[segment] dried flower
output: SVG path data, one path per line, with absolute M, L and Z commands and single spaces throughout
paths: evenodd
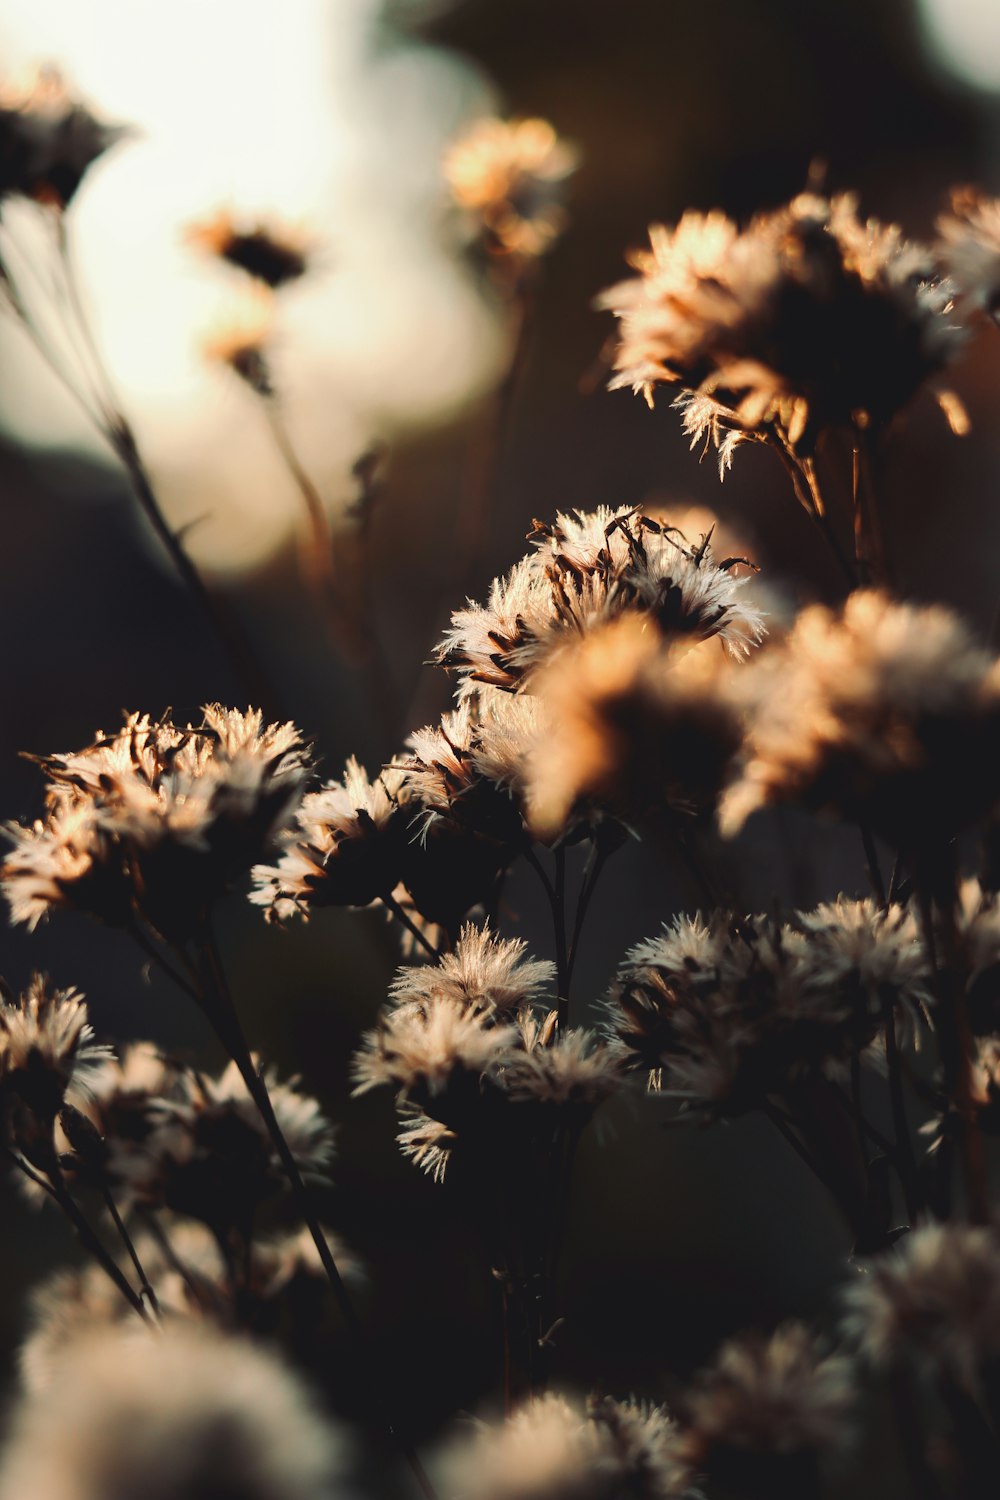
M 49 779 L 49 817 L 43 824 L 9 829 L 15 847 L 0 873 L 14 915 L 34 925 L 48 907 L 77 906 L 114 923 L 127 923 L 130 904 L 136 906 L 159 933 L 186 938 L 212 902 L 248 870 L 292 814 L 310 775 L 311 763 L 293 724 L 263 726 L 261 711 L 239 712 L 208 704 L 198 729 L 151 721 L 147 715 L 130 715 L 123 730 L 109 738 L 100 733 L 92 746 L 78 753 L 51 756 L 43 763 Z
M 938 217 L 937 226 L 940 238 L 936 248 L 942 264 L 963 298 L 995 319 L 1000 313 L 1000 200 L 986 197 L 973 187 L 966 186 L 952 191 L 951 212 Z
M 741 740 L 741 728 L 724 656 L 707 643 L 685 652 L 670 651 L 655 627 L 632 613 L 590 631 L 579 642 L 565 646 L 534 679 L 532 689 L 547 707 L 548 727 L 531 750 L 527 771 L 527 804 L 531 830 L 543 839 L 555 837 L 581 803 L 592 802 L 629 822 L 642 822 L 668 810 L 690 814 L 713 806 Z
M 58 71 L 51 66 L 39 70 L 24 87 L 9 86 L 0 93 L 0 208 L 7 197 L 24 196 L 62 211 L 68 207 L 89 167 L 128 132 L 125 128 L 107 125 L 98 120 L 85 105 L 71 97 Z
M 939 277 L 933 252 L 904 239 L 898 227 L 858 219 L 856 200 L 848 194 L 826 199 L 804 193 L 776 212 L 761 214 L 742 232 L 723 213 L 685 213 L 675 229 L 652 226 L 649 249 L 629 257 L 639 275 L 607 290 L 599 301 L 621 320 L 613 387 L 629 386 L 650 400 L 658 382 L 676 383 L 712 404 L 685 404 L 685 426 L 696 442 L 704 434 L 722 446 L 723 463 L 731 461 L 730 429 L 764 438 L 774 434 L 784 446 L 803 454 L 811 451 L 821 430 L 848 426 L 880 430 L 907 404 L 922 383 L 949 363 L 965 340 L 952 318 L 952 287 Z
M 484 1011 L 468 1009 L 460 1000 L 436 996 L 424 1000 L 405 1003 L 383 1015 L 377 1028 L 367 1033 L 353 1063 L 357 1094 L 387 1082 L 407 1094 L 434 1097 L 444 1092 L 460 1074 L 459 1084 L 464 1090 L 467 1079 L 475 1086 L 486 1071 L 518 1038 L 514 1027 L 504 1024 L 493 1025 Z
M 514 1053 L 506 1060 L 503 1071 L 503 1086 L 512 1100 L 571 1108 L 580 1126 L 588 1120 L 596 1108 L 620 1088 L 624 1072 L 621 1048 L 597 1039 L 592 1031 L 575 1027 L 558 1035 L 547 1045 L 536 1045 Z
M 879 1366 L 915 1361 L 926 1374 L 946 1374 L 975 1391 L 982 1366 L 1000 1356 L 1000 1245 L 994 1228 L 955 1224 L 927 1224 L 912 1231 L 891 1249 L 872 1261 L 846 1289 L 845 1331 L 870 1361 Z
M 555 967 L 551 962 L 534 960 L 527 955 L 527 945 L 522 939 L 504 940 L 493 934 L 488 926 L 480 928 L 470 923 L 463 927 L 453 952 L 444 954 L 436 964 L 401 968 L 390 987 L 390 997 L 396 1005 L 430 1005 L 439 1000 L 452 1002 L 455 1006 L 496 1018 L 507 1017 L 539 998 L 540 992 L 554 988 Z
M 253 872 L 255 886 L 249 900 L 266 908 L 267 920 L 283 922 L 298 914 L 308 919 L 311 908 L 332 905 L 364 906 L 392 892 L 401 875 L 408 820 L 397 799 L 401 773 L 391 766 L 372 780 L 353 757 L 348 760 L 342 780 L 330 780 L 318 791 L 305 796 L 297 810 L 295 824 L 282 837 L 283 852 L 276 866 L 258 865 Z
M 683 1450 L 692 1467 L 720 1483 L 734 1482 L 739 1493 L 797 1493 L 791 1480 L 796 1475 L 804 1484 L 820 1453 L 838 1448 L 851 1436 L 850 1418 L 854 1402 L 851 1362 L 842 1355 L 824 1353 L 818 1338 L 802 1324 L 788 1322 L 770 1337 L 746 1336 L 725 1343 L 712 1366 L 703 1373 L 687 1400 L 687 1426 Z
M 270 347 L 274 329 L 273 303 L 267 295 L 244 298 L 219 322 L 203 334 L 200 344 L 201 352 L 208 363 L 225 366 L 261 398 L 270 398 L 274 393 L 270 356 Z
M 510 692 L 530 688 L 530 676 L 560 646 L 624 612 L 638 612 L 651 618 L 669 638 L 705 639 L 718 636 L 734 656 L 745 657 L 764 634 L 763 616 L 743 594 L 748 578 L 734 576 L 733 569 L 742 559 L 715 560 L 708 537 L 694 548 L 674 529 L 624 506 L 617 511 L 602 509 L 590 514 L 558 515 L 551 527 L 537 521 L 532 535 L 537 547 L 504 577 L 494 580 L 486 607 L 473 603 L 452 615 L 452 626 L 437 649 L 437 661 L 460 675 L 463 694 L 482 684 Z
M 879 592 L 852 593 L 840 614 L 818 605 L 802 611 L 788 639 L 765 656 L 747 679 L 755 695 L 744 772 L 723 799 L 720 821 L 724 833 L 735 833 L 754 810 L 771 802 L 794 801 L 816 810 L 829 810 L 878 831 L 897 848 L 939 844 L 986 812 L 996 797 L 994 769 L 1000 745 L 1000 669 L 976 643 L 965 625 L 945 608 L 898 604 Z
M 530 259 L 544 254 L 561 234 L 567 221 L 562 204 L 564 180 L 577 168 L 577 153 L 558 137 L 553 127 L 545 119 L 480 119 L 448 149 L 444 161 L 444 174 L 455 204 L 465 214 L 473 230 L 484 237 L 488 249 L 496 255 Z
M 270 1355 L 246 1341 L 185 1324 L 171 1324 L 153 1336 L 140 1329 L 108 1329 L 75 1343 L 60 1362 L 50 1384 L 19 1407 L 0 1479 L 0 1496 L 46 1496 L 48 1500 L 174 1500 L 196 1496 L 224 1496 L 237 1500 L 331 1500 L 339 1444 L 296 1377 Z
M 241 219 L 223 209 L 208 219 L 189 225 L 185 233 L 186 240 L 195 247 L 244 272 L 255 281 L 274 291 L 304 276 L 309 268 L 309 245 L 306 237 L 300 230 L 288 225 Z
M 480 1425 L 472 1438 L 454 1449 L 451 1458 L 455 1491 L 474 1500 L 613 1500 L 625 1494 L 637 1500 L 666 1500 L 686 1493 L 689 1474 L 680 1457 L 677 1435 L 672 1419 L 662 1408 L 615 1402 L 607 1398 L 593 1401 L 586 1412 L 562 1396 L 551 1393 L 533 1399 L 498 1426 Z

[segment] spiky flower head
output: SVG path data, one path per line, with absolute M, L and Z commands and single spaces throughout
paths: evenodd
M 747 682 L 753 694 L 745 769 L 723 799 L 720 821 L 724 833 L 735 833 L 754 810 L 771 802 L 793 802 L 861 822 L 901 849 L 944 841 L 985 813 L 996 798 L 994 767 L 1000 747 L 1000 669 L 958 617 L 942 606 L 920 607 L 896 602 L 877 590 L 852 593 L 839 613 L 818 604 L 803 611 L 787 639 L 761 659 Z
M 557 1106 L 563 1111 L 572 1110 L 578 1125 L 585 1123 L 599 1106 L 621 1087 L 624 1071 L 621 1048 L 600 1039 L 589 1029 L 573 1028 L 555 1036 L 546 1044 L 534 1045 L 514 1053 L 506 1060 L 502 1077 L 503 1087 L 512 1100 Z
M 517 1041 L 518 1031 L 509 1024 L 492 1024 L 490 1016 L 482 1010 L 469 1008 L 461 1001 L 449 996 L 434 996 L 401 1004 L 384 1014 L 377 1028 L 367 1033 L 353 1063 L 357 1094 L 388 1082 L 404 1095 L 422 1098 L 442 1095 L 454 1082 L 465 1091 L 471 1085 L 475 1090 L 486 1071 Z
M 283 922 L 298 914 L 307 919 L 312 908 L 333 905 L 364 906 L 391 892 L 400 878 L 409 820 L 398 799 L 401 772 L 390 766 L 372 779 L 353 756 L 346 764 L 343 779 L 327 781 L 319 791 L 305 795 L 297 810 L 294 824 L 281 837 L 283 851 L 276 865 L 255 866 L 250 900 L 266 909 L 267 920 Z
M 593 1400 L 587 1409 L 553 1392 L 528 1402 L 495 1427 L 480 1424 L 473 1435 L 453 1449 L 450 1462 L 454 1490 L 475 1500 L 611 1500 L 625 1494 L 640 1500 L 671 1500 L 686 1493 L 690 1474 L 680 1457 L 677 1433 L 672 1419 L 663 1408 L 602 1398 Z
M 764 635 L 763 617 L 744 593 L 749 578 L 733 573 L 743 559 L 715 559 L 709 537 L 694 546 L 672 527 L 628 507 L 557 516 L 551 525 L 536 522 L 531 536 L 536 546 L 506 576 L 494 580 L 486 606 L 472 603 L 452 616 L 452 626 L 437 649 L 436 660 L 460 676 L 462 694 L 472 691 L 480 684 L 510 692 L 531 690 L 531 675 L 562 645 L 624 613 L 637 613 L 651 620 L 668 639 L 700 640 L 718 636 L 735 657 L 745 657 Z
M 821 431 L 837 428 L 882 429 L 910 400 L 922 383 L 943 368 L 961 348 L 965 334 L 952 317 L 952 287 L 940 277 L 932 250 L 907 241 L 897 227 L 859 219 L 856 200 L 846 193 L 827 199 L 805 192 L 777 211 L 758 215 L 743 232 L 721 212 L 686 212 L 673 230 L 657 224 L 650 229 L 650 247 L 629 257 L 638 274 L 603 293 L 599 303 L 620 319 L 613 385 L 643 392 L 651 405 L 655 386 L 667 382 L 702 400 L 700 405 L 686 404 L 686 424 L 695 441 L 704 433 L 721 443 L 729 430 L 766 439 L 773 435 L 787 448 L 809 454 Z
M 275 291 L 303 277 L 308 272 L 310 247 L 307 236 L 296 226 L 236 215 L 225 209 L 221 209 L 210 217 L 187 226 L 184 237 L 192 246 L 243 272 L 253 280 L 271 291 Z
M 793 1480 L 798 1478 L 807 1494 L 821 1455 L 840 1448 L 852 1435 L 851 1414 L 855 1402 L 851 1363 L 844 1355 L 826 1352 L 820 1340 L 803 1324 L 793 1322 L 782 1325 L 770 1338 L 750 1335 L 728 1341 L 688 1395 L 683 1450 L 692 1467 L 723 1487 L 740 1479 L 751 1493 L 796 1493 Z
M 151 720 L 148 715 L 129 715 L 122 730 L 111 736 L 100 735 L 82 752 L 52 756 L 42 762 L 48 778 L 49 817 L 41 824 L 8 829 L 15 847 L 0 873 L 13 914 L 33 925 L 50 908 L 73 905 L 114 923 L 127 923 L 131 907 L 137 908 L 159 933 L 186 938 L 213 901 L 246 872 L 292 815 L 311 774 L 311 760 L 294 725 L 264 725 L 260 711 L 239 712 L 208 704 L 198 728 Z
M 995 1227 L 930 1223 L 913 1230 L 890 1249 L 868 1264 L 846 1290 L 845 1332 L 869 1360 L 880 1367 L 912 1361 L 927 1375 L 944 1374 L 976 1392 L 983 1365 L 1000 1358 L 1000 1244 Z
M 142 1330 L 108 1328 L 76 1343 L 59 1364 L 49 1385 L 19 1406 L 0 1476 L 0 1495 L 6 1500 L 31 1495 L 57 1500 L 177 1500 L 184 1496 L 226 1496 L 236 1500 L 328 1500 L 335 1493 L 340 1444 L 296 1376 L 271 1355 L 248 1341 L 184 1323 L 172 1323 L 152 1335 Z
M 479 927 L 468 922 L 463 928 L 453 951 L 442 955 L 437 963 L 401 968 L 390 987 L 390 997 L 396 1005 L 422 1005 L 447 1000 L 472 1012 L 502 1018 L 512 1015 L 539 998 L 544 991 L 554 991 L 555 964 L 530 958 L 523 939 L 505 940 L 493 933 L 488 926 Z
M 126 128 L 106 125 L 95 117 L 85 105 L 71 96 L 58 70 L 50 66 L 38 70 L 24 85 L 8 84 L 0 91 L 0 212 L 5 199 L 19 195 L 62 211 L 69 206 L 90 166 L 127 133 Z
M 533 691 L 546 706 L 547 726 L 531 749 L 527 770 L 526 800 L 530 825 L 537 837 L 551 838 L 565 827 L 573 812 L 593 805 L 634 825 L 674 812 L 693 814 L 713 807 L 741 740 L 741 723 L 730 681 L 732 666 L 711 642 L 686 650 L 671 649 L 651 621 L 630 613 L 598 627 L 554 655 L 533 681 Z
M 455 204 L 465 217 L 473 234 L 483 239 L 486 249 L 495 256 L 530 261 L 545 253 L 565 229 L 564 183 L 577 166 L 577 153 L 559 137 L 550 122 L 536 118 L 510 119 L 487 118 L 477 121 L 449 147 L 444 159 L 444 175 Z

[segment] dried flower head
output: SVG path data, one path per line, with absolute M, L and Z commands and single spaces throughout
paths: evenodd
M 85 105 L 71 97 L 58 71 L 53 66 L 41 69 L 23 86 L 8 84 L 0 93 L 0 208 L 7 197 L 24 196 L 62 211 L 68 207 L 90 166 L 127 133 L 126 128 L 106 125 L 97 119 Z
M 596 1108 L 621 1087 L 624 1071 L 622 1050 L 614 1044 L 598 1040 L 592 1031 L 575 1027 L 555 1037 L 546 1045 L 533 1045 L 513 1054 L 505 1061 L 502 1077 L 503 1085 L 511 1100 L 572 1108 L 580 1126 L 590 1118 Z
M 82 994 L 73 989 L 50 989 L 45 976 L 35 974 L 21 999 L 0 998 L 0 1102 L 5 1142 L 46 1173 L 55 1167 L 54 1130 L 56 1119 L 68 1097 L 84 1098 L 110 1052 L 107 1046 L 96 1042 Z
M 476 1091 L 480 1078 L 519 1038 L 515 1028 L 507 1024 L 493 1024 L 487 1012 L 469 1008 L 461 1001 L 450 997 L 437 996 L 401 1004 L 384 1015 L 376 1029 L 367 1033 L 353 1062 L 357 1094 L 387 1082 L 405 1094 L 417 1097 L 421 1103 L 445 1092 L 457 1080 L 463 1091 L 470 1080 Z
M 184 1497 L 224 1495 L 232 1500 L 331 1500 L 339 1443 L 296 1377 L 271 1355 L 243 1339 L 223 1336 L 206 1328 L 175 1322 L 152 1336 L 142 1330 L 108 1329 L 76 1342 L 59 1364 L 50 1385 L 21 1404 L 0 1476 L 0 1496 L 46 1496 L 48 1500 L 178 1500 Z
M 815 605 L 802 612 L 787 640 L 764 656 L 748 679 L 754 695 L 745 768 L 723 800 L 720 822 L 725 834 L 735 833 L 754 810 L 769 803 L 791 801 L 858 821 L 882 833 L 894 846 L 913 849 L 915 841 L 939 844 L 986 812 L 996 797 L 994 769 L 1000 745 L 1000 670 L 959 619 L 941 606 L 921 607 L 896 603 L 880 592 L 852 593 L 840 613 Z
M 804 193 L 777 211 L 758 215 L 743 232 L 721 212 L 686 212 L 673 230 L 657 225 L 650 229 L 650 248 L 629 257 L 638 275 L 604 292 L 599 303 L 620 318 L 614 387 L 627 385 L 651 398 L 659 382 L 678 384 L 711 404 L 685 404 L 686 428 L 696 440 L 704 434 L 724 444 L 728 429 L 764 438 L 775 434 L 785 447 L 810 452 L 820 431 L 847 426 L 881 429 L 907 404 L 922 383 L 949 363 L 965 340 L 952 318 L 952 287 L 940 278 L 932 251 L 905 240 L 898 227 L 858 219 L 856 200 L 848 194 L 826 199 Z
M 651 1088 L 661 1088 L 711 1115 L 733 1115 L 759 1106 L 768 1094 L 780 1093 L 790 1081 L 812 1068 L 834 1068 L 872 1039 L 871 1007 L 866 996 L 860 1008 L 853 990 L 809 982 L 786 930 L 763 918 L 732 919 L 718 912 L 708 923 L 700 917 L 677 916 L 659 935 L 629 950 L 605 1006 L 605 1029 L 623 1047 L 631 1067 L 647 1074 Z
M 13 913 L 34 925 L 46 909 L 46 892 L 53 892 L 49 906 L 78 906 L 111 922 L 127 922 L 130 905 L 137 907 L 159 933 L 184 937 L 212 902 L 248 870 L 292 815 L 310 775 L 312 763 L 293 724 L 263 726 L 261 711 L 240 712 L 209 704 L 197 729 L 132 714 L 121 731 L 111 736 L 100 735 L 82 752 L 52 756 L 43 762 L 49 781 L 49 818 L 40 825 L 9 830 L 15 847 L 0 873 Z
M 566 218 L 562 203 L 564 182 L 577 167 L 577 153 L 558 137 L 551 123 L 541 119 L 486 119 L 478 121 L 450 147 L 444 157 L 444 174 L 455 204 L 466 216 L 475 233 L 482 236 L 490 253 L 527 260 L 544 254 L 564 230 Z
M 442 955 L 438 962 L 400 969 L 390 988 L 390 997 L 396 1005 L 430 1005 L 441 999 L 473 1012 L 501 1018 L 512 1015 L 554 988 L 556 967 L 551 962 L 535 960 L 528 956 L 526 943 L 522 939 L 505 940 L 492 933 L 488 925 L 481 928 L 471 923 L 464 926 L 453 951 Z
M 332 905 L 364 906 L 392 892 L 401 875 L 408 819 L 397 798 L 401 772 L 390 766 L 372 780 L 353 757 L 348 760 L 342 780 L 328 781 L 319 791 L 306 795 L 297 811 L 295 825 L 281 837 L 284 850 L 276 866 L 257 866 L 253 872 L 255 887 L 249 899 L 266 908 L 268 920 L 283 922 L 298 914 L 307 918 L 311 908 Z
M 838 1448 L 851 1436 L 851 1413 L 855 1402 L 850 1361 L 842 1355 L 825 1353 L 816 1335 L 799 1323 L 787 1323 L 768 1338 L 752 1335 L 728 1341 L 688 1395 L 684 1452 L 692 1467 L 723 1485 L 740 1477 L 751 1494 L 775 1492 L 759 1485 L 767 1478 L 779 1493 L 796 1493 L 788 1484 L 793 1474 L 804 1482 L 822 1452 Z
M 670 1416 L 660 1408 L 603 1399 L 593 1401 L 586 1411 L 564 1397 L 551 1393 L 533 1399 L 497 1426 L 480 1425 L 472 1437 L 452 1450 L 453 1490 L 474 1500 L 613 1500 L 626 1494 L 637 1500 L 669 1500 L 687 1493 L 688 1472 L 680 1457 L 676 1431 Z
M 982 1366 L 1000 1357 L 1000 1245 L 995 1228 L 955 1224 L 928 1224 L 912 1231 L 888 1251 L 872 1261 L 846 1289 L 845 1331 L 873 1364 L 881 1366 L 913 1360 L 925 1373 L 948 1375 L 976 1391 Z
M 949 212 L 937 220 L 939 236 L 937 251 L 941 262 L 962 298 L 972 306 L 980 308 L 995 319 L 1000 315 L 1000 200 L 986 197 L 973 187 L 967 186 L 953 190 Z
M 201 353 L 209 363 L 227 368 L 259 396 L 268 398 L 275 394 L 271 366 L 271 346 L 274 330 L 274 308 L 269 296 L 246 296 L 229 311 L 227 315 L 204 333 L 200 343 Z
M 798 963 L 799 978 L 804 988 L 840 996 L 859 1022 L 861 1040 L 867 1016 L 873 1028 L 887 1006 L 903 1017 L 923 1016 L 932 1002 L 931 976 L 918 920 L 910 908 L 894 904 L 884 908 L 871 898 L 854 902 L 842 896 L 836 902 L 823 904 L 809 912 L 798 911 L 783 936 L 784 945 Z
M 537 522 L 531 535 L 536 547 L 504 577 L 494 580 L 486 607 L 473 603 L 452 615 L 452 626 L 437 649 L 437 661 L 460 676 L 464 694 L 480 685 L 512 692 L 530 688 L 530 677 L 559 647 L 622 613 L 640 613 L 651 619 L 668 638 L 703 639 L 718 636 L 734 656 L 745 657 L 764 635 L 763 616 L 744 595 L 748 579 L 732 571 L 743 559 L 715 559 L 709 537 L 694 547 L 674 528 L 624 506 L 615 512 L 604 508 L 590 514 L 558 515 L 552 526 Z
M 708 642 L 687 651 L 670 650 L 657 629 L 640 615 L 628 614 L 595 629 L 557 653 L 533 681 L 532 690 L 547 707 L 548 727 L 531 750 L 527 771 L 527 806 L 531 830 L 543 839 L 556 836 L 581 804 L 596 804 L 632 824 L 667 812 L 695 813 L 713 806 L 741 740 L 741 728 L 726 658 Z
M 196 248 L 244 272 L 255 281 L 274 291 L 304 276 L 309 268 L 309 241 L 300 228 L 288 225 L 237 217 L 223 208 L 208 219 L 188 225 L 184 238 Z

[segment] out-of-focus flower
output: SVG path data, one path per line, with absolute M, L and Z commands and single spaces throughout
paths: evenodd
M 724 1487 L 734 1483 L 739 1493 L 797 1493 L 790 1481 L 797 1475 L 807 1493 L 806 1481 L 822 1454 L 842 1446 L 852 1436 L 851 1414 L 855 1403 L 851 1363 L 844 1355 L 824 1353 L 818 1338 L 800 1323 L 787 1323 L 769 1338 L 747 1336 L 726 1342 L 710 1368 L 704 1372 L 688 1397 L 683 1451 L 692 1468 Z
M 124 729 L 76 753 L 52 756 L 43 762 L 49 781 L 49 818 L 27 829 L 15 824 L 8 830 L 15 847 L 0 874 L 14 917 L 34 925 L 48 909 L 64 906 L 85 910 L 113 923 L 126 923 L 134 905 L 161 934 L 186 938 L 211 903 L 249 869 L 293 813 L 311 774 L 311 761 L 294 724 L 264 726 L 259 711 L 240 712 L 208 704 L 200 727 L 180 727 L 142 715 L 129 715 Z
M 550 123 L 541 119 L 511 119 L 487 118 L 479 121 L 449 147 L 444 159 L 444 174 L 454 202 L 465 217 L 474 235 L 483 237 L 487 249 L 495 255 L 529 260 L 544 254 L 564 230 L 567 221 L 563 203 L 565 181 L 577 167 L 577 153 L 558 136 Z
M 68 207 L 90 166 L 128 132 L 126 128 L 104 124 L 94 116 L 84 104 L 72 98 L 57 70 L 52 67 L 41 68 L 24 86 L 8 83 L 0 92 L 0 212 L 5 199 L 21 195 L 62 211 Z
M 536 521 L 532 535 L 536 548 L 505 576 L 494 580 L 486 607 L 472 603 L 452 616 L 452 626 L 437 649 L 437 661 L 460 676 L 463 693 L 482 685 L 511 692 L 530 689 L 530 676 L 558 647 L 602 623 L 629 611 L 647 616 L 670 638 L 697 640 L 718 636 L 734 656 L 745 657 L 764 635 L 763 617 L 745 593 L 747 577 L 733 574 L 739 559 L 715 560 L 708 537 L 695 547 L 671 526 L 641 515 L 634 508 L 622 507 L 615 511 L 604 508 L 590 514 L 559 515 L 551 526 Z
M 845 1331 L 870 1361 L 881 1366 L 914 1361 L 924 1373 L 949 1375 L 975 1392 L 982 1366 L 1000 1357 L 1000 1245 L 995 1228 L 954 1223 L 923 1225 L 868 1265 L 846 1289 Z
M 650 229 L 650 248 L 630 257 L 638 275 L 604 292 L 599 303 L 620 318 L 614 386 L 629 386 L 652 402 L 654 386 L 664 382 L 685 388 L 685 425 L 696 442 L 703 435 L 719 444 L 724 463 L 730 462 L 736 433 L 764 438 L 773 435 L 794 452 L 810 453 L 820 432 L 831 428 L 883 429 L 928 378 L 942 370 L 963 345 L 965 334 L 952 317 L 952 286 L 939 276 L 933 251 L 905 240 L 899 228 L 859 219 L 855 199 L 846 193 L 828 200 L 806 192 L 778 211 L 758 215 L 743 232 L 721 212 L 687 212 L 673 230 L 657 225 Z
M 1000 315 L 1000 199 L 988 198 L 971 186 L 953 191 L 950 212 L 939 217 L 937 224 L 939 239 L 937 249 L 940 260 L 963 298 L 995 319 Z
M 255 281 L 274 291 L 304 276 L 310 267 L 310 248 L 308 237 L 297 227 L 260 220 L 239 219 L 224 208 L 208 219 L 187 226 L 185 239 L 196 248 L 244 272 Z
M 454 1491 L 475 1500 L 612 1500 L 626 1494 L 637 1500 L 669 1500 L 687 1493 L 690 1472 L 680 1456 L 678 1435 L 672 1419 L 663 1408 L 601 1398 L 591 1402 L 587 1411 L 561 1396 L 551 1393 L 533 1399 L 497 1426 L 481 1425 L 473 1436 L 454 1448 L 449 1458 Z
M 901 848 L 934 847 L 986 813 L 996 798 L 995 769 L 1000 748 L 1000 668 L 975 641 L 966 626 L 946 608 L 901 605 L 879 592 L 854 592 L 840 613 L 817 605 L 803 611 L 790 635 L 744 676 L 753 697 L 745 769 L 723 798 L 720 820 L 724 833 L 735 833 L 754 810 L 773 802 L 793 802 L 864 823 Z
M 19 1407 L 0 1476 L 0 1494 L 7 1500 L 30 1495 L 56 1500 L 185 1500 L 195 1496 L 225 1496 L 234 1500 L 331 1500 L 341 1446 L 297 1378 L 271 1355 L 242 1338 L 226 1337 L 205 1327 L 174 1323 L 151 1334 L 141 1329 L 108 1328 L 78 1341 L 59 1363 L 50 1384 Z
M 586 1029 L 573 1028 L 556 1037 L 548 1045 L 537 1045 L 513 1054 L 506 1064 L 503 1077 L 504 1088 L 512 1099 L 568 1107 L 577 1107 L 585 1121 L 603 1101 L 611 1097 L 621 1086 L 624 1070 L 621 1049 L 597 1039 L 594 1033 Z
M 274 330 L 274 313 L 271 298 L 264 296 L 246 296 L 224 318 L 206 331 L 201 340 L 201 352 L 208 362 L 227 368 L 260 397 L 270 398 L 274 392 L 270 360 L 270 345 Z
M 741 741 L 741 723 L 729 679 L 733 667 L 709 642 L 687 651 L 671 651 L 654 625 L 632 613 L 598 627 L 554 655 L 533 680 L 532 690 L 546 706 L 548 727 L 539 736 L 528 761 L 526 799 L 531 830 L 543 839 L 555 837 L 579 804 L 593 803 L 631 823 L 662 815 L 669 809 L 687 814 L 712 807 Z
M 825 990 L 840 997 L 862 1025 L 866 1012 L 874 1026 L 886 1006 L 903 1018 L 923 1015 L 932 1002 L 932 984 L 925 946 L 916 915 L 910 908 L 897 905 L 883 907 L 871 898 L 851 901 L 842 896 L 836 902 L 824 904 L 810 911 L 797 911 L 791 924 L 784 929 L 784 945 L 796 961 L 801 982 L 806 989 Z

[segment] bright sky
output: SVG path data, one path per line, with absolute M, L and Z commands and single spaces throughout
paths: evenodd
M 0 0 L 0 63 L 5 77 L 53 61 L 100 117 L 137 126 L 139 133 L 94 168 L 69 215 L 93 324 L 174 523 L 207 516 L 189 536 L 190 549 L 209 567 L 253 567 L 283 539 L 299 507 L 248 393 L 227 373 L 208 368 L 197 352 L 198 334 L 222 320 L 238 300 L 243 278 L 207 262 L 181 242 L 181 227 L 222 207 L 301 222 L 321 246 L 316 274 L 283 294 L 276 365 L 299 448 L 335 506 L 350 496 L 346 472 L 372 436 L 439 421 L 491 380 L 500 353 L 493 320 L 450 257 L 442 229 L 441 150 L 456 127 L 492 104 L 481 79 L 458 59 L 379 28 L 380 0 L 9 0 Z M 19 338 L 0 328 L 0 421 L 27 443 L 88 441 L 81 420 Z
M 928 36 L 938 60 L 963 81 L 984 89 L 993 90 L 1000 88 L 1000 0 L 919 0 L 921 13 Z

